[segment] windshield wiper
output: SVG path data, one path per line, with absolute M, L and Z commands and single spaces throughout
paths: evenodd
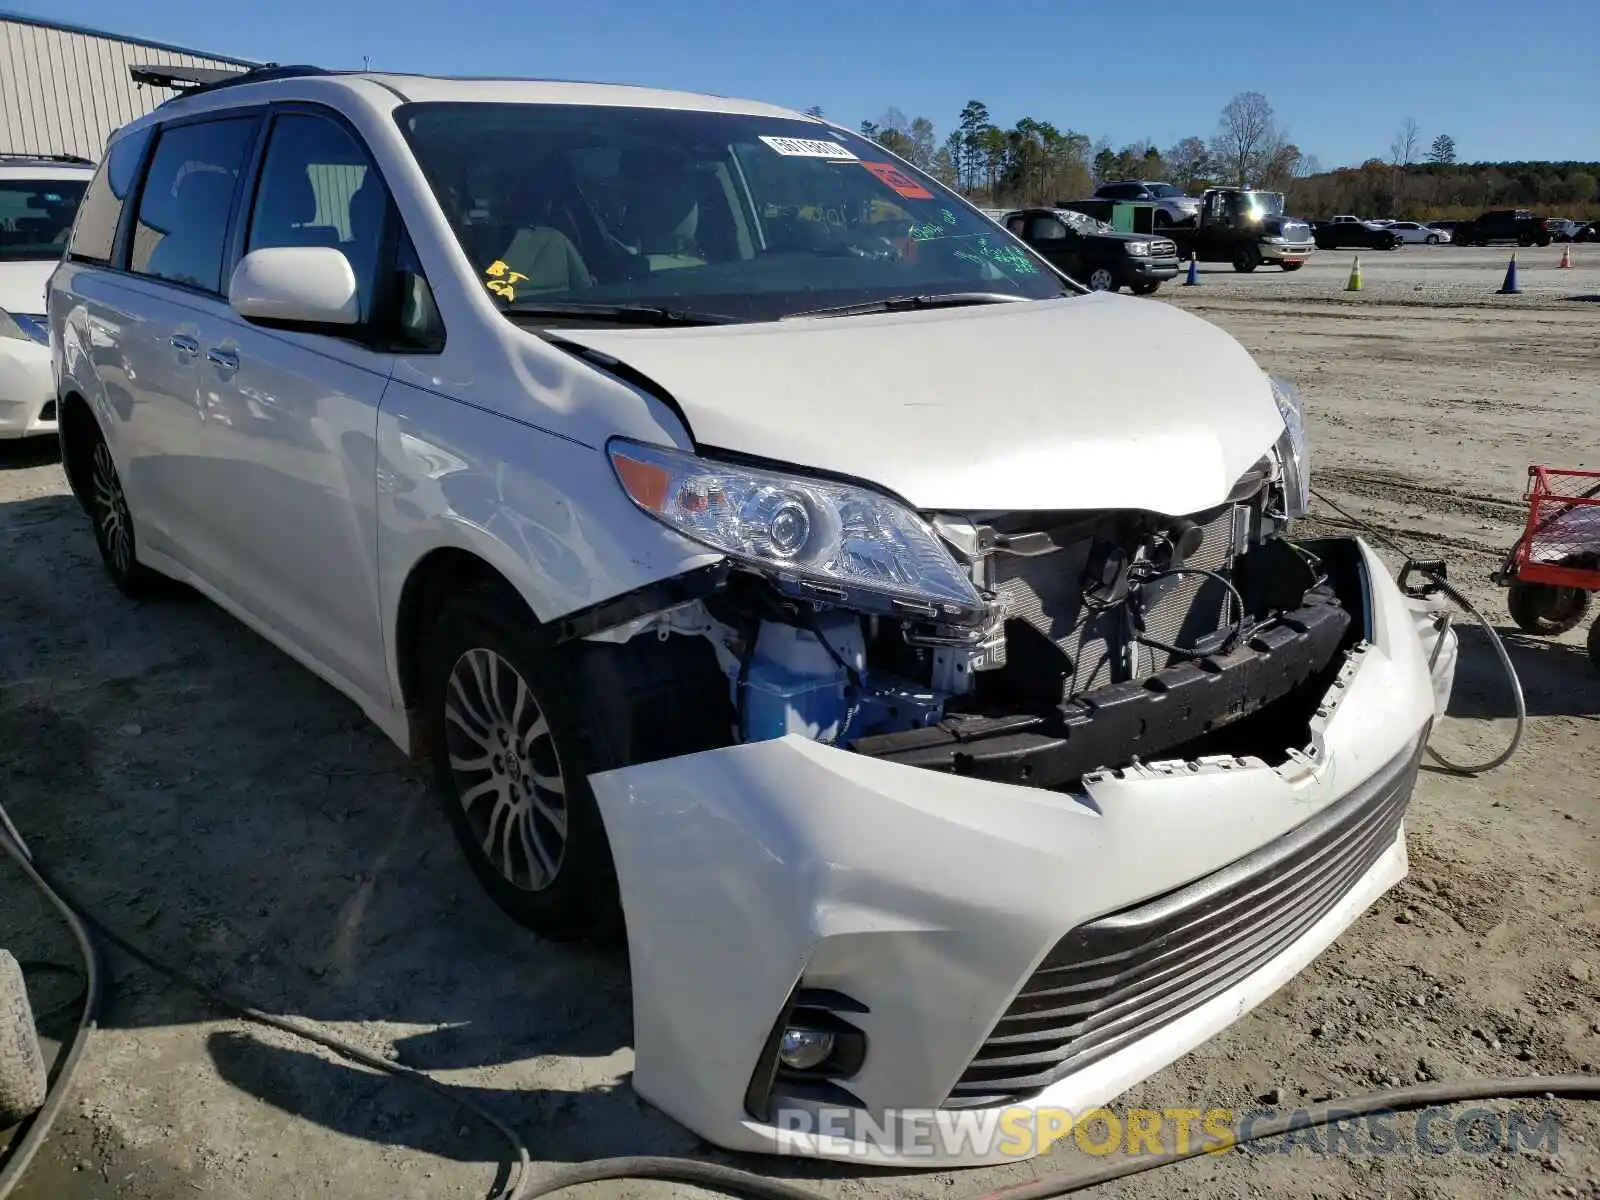
M 628 324 L 658 327 L 715 325 L 741 323 L 744 319 L 726 314 L 693 310 L 682 310 L 652 305 L 572 302 L 529 302 L 510 302 L 500 309 L 508 316 L 520 318 L 570 318 L 614 324 Z
M 832 307 L 827 307 L 786 314 L 782 320 L 817 317 L 830 317 L 998 303 L 1024 302 L 1026 298 L 1006 293 L 978 292 L 958 292 L 932 295 L 907 295 Z

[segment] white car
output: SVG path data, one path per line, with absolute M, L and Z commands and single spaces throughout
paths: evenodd
M 284 70 L 187 92 L 116 133 L 49 296 L 64 464 L 116 586 L 146 595 L 167 576 L 195 587 L 354 700 L 402 750 L 430 759 L 448 820 L 486 890 L 515 919 L 554 938 L 626 934 L 636 1021 L 634 1088 L 714 1144 L 936 1166 L 1036 1153 L 1045 1141 L 947 1139 L 951 1124 L 1102 1104 L 1239 1018 L 1299 971 L 1407 870 L 1403 818 L 1436 704 L 1413 613 L 1374 553 L 1357 538 L 1289 539 L 1309 486 L 1301 399 L 1218 327 L 1173 307 L 1083 292 L 953 192 L 848 130 L 762 103 L 637 88 Z
M 46 340 L 45 285 L 64 249 L 80 199 L 94 172 L 92 162 L 61 156 L 0 154 L 0 439 L 52 434 L 56 431 L 56 397 Z
M 1399 236 L 1402 242 L 1418 244 L 1437 244 L 1448 243 L 1451 239 L 1448 231 L 1435 229 L 1427 225 L 1412 221 L 1392 221 L 1386 227 Z

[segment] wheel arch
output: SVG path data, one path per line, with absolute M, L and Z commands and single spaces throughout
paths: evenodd
M 99 432 L 97 421 L 86 398 L 77 390 L 69 390 L 58 399 L 58 439 L 64 472 L 70 487 L 79 504 L 87 510 L 88 482 L 86 458 L 91 441 L 90 434 Z
M 426 636 L 452 598 L 470 589 L 488 586 L 503 589 L 508 603 L 521 603 L 534 623 L 540 620 L 531 603 L 501 570 L 476 552 L 453 545 L 433 548 L 412 565 L 401 586 L 395 614 L 392 643 L 395 674 L 399 697 L 410 733 L 410 754 L 415 758 L 425 757 L 429 751 L 420 714 L 420 678 Z

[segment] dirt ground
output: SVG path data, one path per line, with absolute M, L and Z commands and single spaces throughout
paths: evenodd
M 130 606 L 103 579 L 86 524 L 48 453 L 0 448 L 0 775 L 8 808 L 39 851 L 103 918 L 162 956 L 273 1011 L 318 1022 L 461 1088 L 519 1129 L 545 1164 L 618 1153 L 715 1154 L 630 1091 L 630 1001 L 624 965 L 601 954 L 544 944 L 509 924 L 477 889 L 419 777 L 345 700 L 214 608 L 199 601 Z M 1364 293 L 1342 292 L 1350 254 L 1328 254 L 1296 276 L 1207 270 L 1199 287 L 1160 294 L 1232 331 L 1270 368 L 1299 381 L 1308 400 L 1318 487 L 1420 550 L 1439 555 L 1501 628 L 1522 678 L 1531 718 L 1523 751 L 1507 768 L 1477 779 L 1424 770 L 1408 820 L 1412 873 L 1305 972 L 1254 1013 L 1124 1097 L 1118 1107 L 1286 1107 L 1420 1079 L 1600 1070 L 1600 682 L 1576 632 L 1548 641 L 1516 634 L 1485 576 L 1516 532 L 1526 464 L 1600 465 L 1600 271 L 1555 272 L 1557 248 L 1520 253 L 1524 296 L 1495 297 L 1505 252 L 1420 248 L 1363 257 Z M 453 1105 L 212 1011 L 118 957 L 113 1000 L 82 1064 L 65 1117 L 15 1199 L 334 1196 L 365 1200 L 485 1195 L 504 1153 L 494 1133 Z M 1560 1117 L 1556 1147 L 1413 1154 L 1408 1118 L 1395 1154 L 1231 1153 L 1103 1188 L 1108 1197 L 1600 1195 L 1600 1108 L 1536 1100 L 1485 1108 Z M 888 1174 L 774 1160 L 742 1164 L 806 1180 L 839 1197 L 949 1197 L 1097 1162 L 1069 1146 L 1036 1163 L 960 1174 Z M 1466 632 L 1453 708 L 1435 743 L 1462 757 L 1486 757 L 1509 735 L 1509 704 L 1484 637 Z M 0 862 L 0 931 L 20 958 L 73 962 L 68 938 L 9 864 Z M 39 1007 L 71 999 L 71 981 L 41 976 Z

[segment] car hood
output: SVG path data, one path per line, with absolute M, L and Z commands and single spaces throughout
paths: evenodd
M 0 308 L 9 312 L 37 315 L 46 312 L 45 299 L 46 283 L 58 264 L 59 259 L 0 260 Z
M 1237 480 L 1265 454 L 1284 428 L 1267 378 L 1245 350 L 1224 331 L 1175 307 L 1106 293 L 1064 299 L 841 318 L 820 318 L 675 330 L 562 330 L 562 336 L 612 356 L 657 381 L 682 407 L 695 443 L 875 483 L 923 510 L 968 511 L 1128 508 L 1183 515 L 1221 503 Z

